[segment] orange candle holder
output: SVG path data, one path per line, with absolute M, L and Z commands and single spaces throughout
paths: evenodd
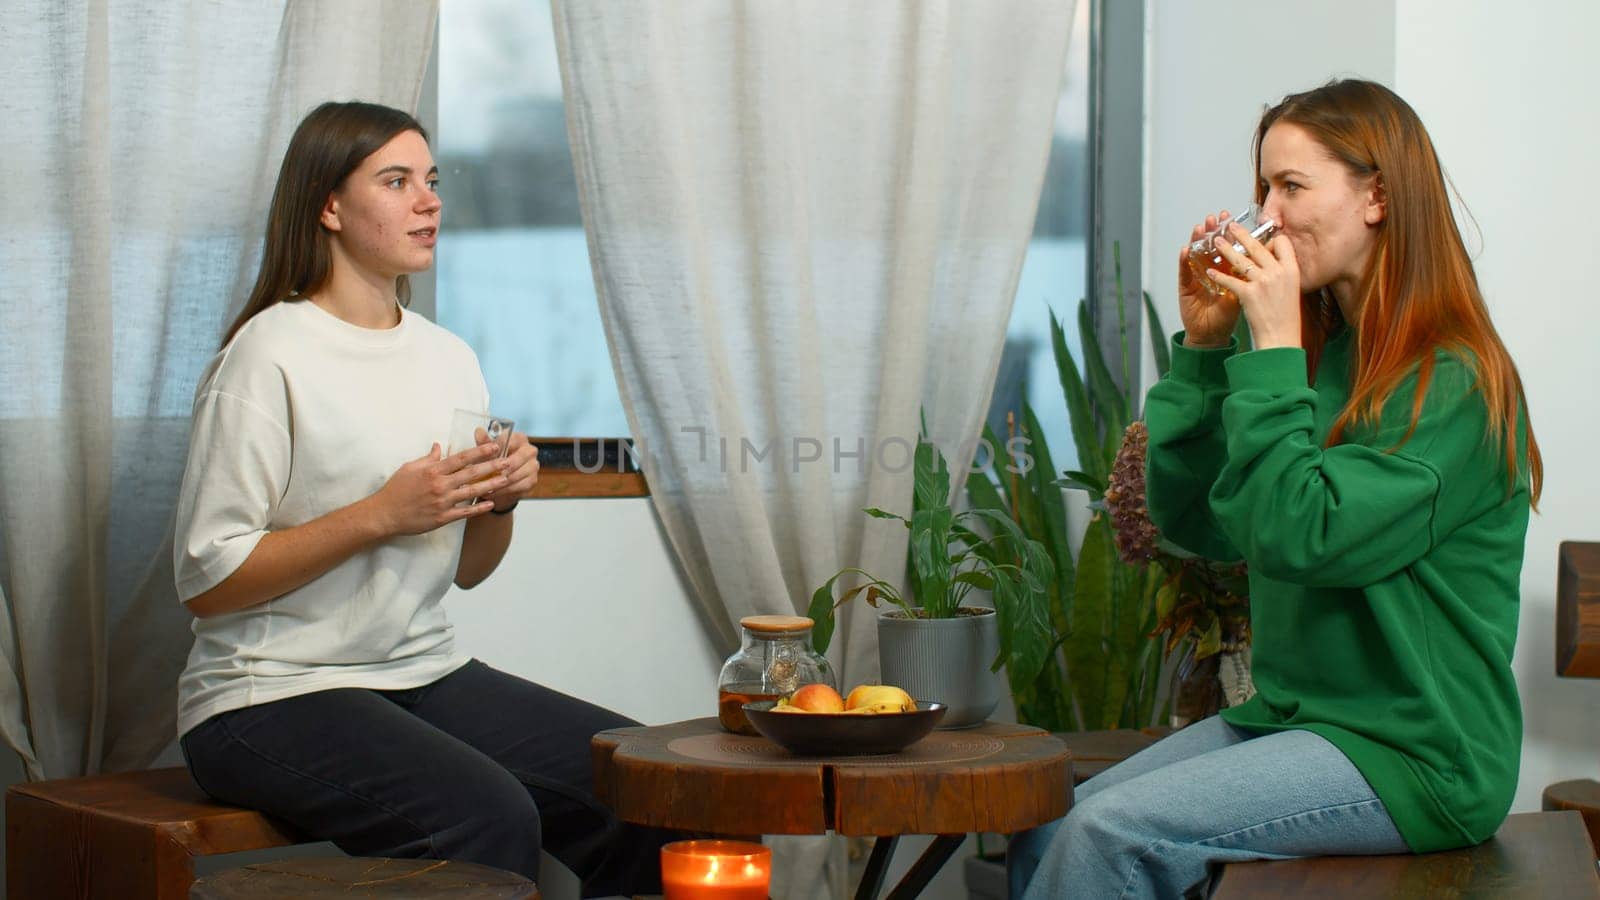
M 664 900 L 767 900 L 771 876 L 771 850 L 761 844 L 723 840 L 690 840 L 667 844 L 661 848 L 661 865 Z

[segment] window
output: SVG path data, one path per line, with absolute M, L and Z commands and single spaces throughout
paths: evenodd
M 438 63 L 439 124 L 436 145 L 446 201 L 436 294 L 437 319 L 478 351 L 496 413 L 515 419 L 518 429 L 541 436 L 614 436 L 628 434 L 598 311 L 565 125 L 561 85 L 548 0 L 453 0 L 441 11 Z M 1023 398 L 1036 410 L 1057 467 L 1074 467 L 1076 459 L 1049 340 L 1049 312 L 1061 318 L 1075 355 L 1078 347 L 1077 307 L 1087 282 L 1090 179 L 1087 150 L 1091 0 L 1079 0 L 1041 202 L 1019 285 L 988 422 L 1004 439 L 1006 410 L 1020 410 Z
M 566 130 L 559 70 L 549 0 L 453 0 L 442 9 L 439 26 L 437 154 L 445 203 L 436 285 L 436 319 L 475 349 L 488 382 L 494 413 L 514 419 L 518 430 L 537 436 L 616 437 L 628 433 L 599 314 Z

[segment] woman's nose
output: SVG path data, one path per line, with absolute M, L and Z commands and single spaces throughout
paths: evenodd
M 1270 219 L 1282 225 L 1281 212 L 1281 204 L 1278 202 L 1275 194 L 1269 192 L 1262 202 L 1260 215 L 1262 219 Z

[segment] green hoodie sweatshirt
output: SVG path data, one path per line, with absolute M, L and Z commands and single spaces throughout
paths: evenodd
M 1415 429 L 1408 437 L 1417 384 L 1415 371 L 1390 398 L 1376 427 L 1349 429 L 1340 445 L 1323 447 L 1329 428 L 1350 397 L 1352 341 L 1348 328 L 1327 343 L 1313 388 L 1307 386 L 1305 353 L 1301 348 L 1192 350 L 1174 341 L 1171 372 L 1146 397 L 1148 511 L 1162 533 L 1182 547 L 1216 560 L 1245 560 L 1249 566 L 1255 698 L 1221 715 L 1237 727 L 1261 733 L 1304 728 L 1334 743 L 1366 777 L 1413 852 L 1425 852 L 1479 843 L 1493 834 L 1509 810 L 1518 775 L 1522 727 L 1520 704 L 1511 666 L 1518 619 L 1520 571 L 1530 506 L 1525 471 L 1509 485 L 1504 450 L 1489 438 L 1488 409 L 1463 358 L 1440 350 Z

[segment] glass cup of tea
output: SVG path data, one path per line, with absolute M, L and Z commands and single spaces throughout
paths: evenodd
M 1216 228 L 1191 244 L 1188 253 L 1187 262 L 1195 278 L 1210 295 L 1218 299 L 1232 299 L 1233 293 L 1211 279 L 1205 272 L 1209 267 L 1233 276 L 1234 270 L 1217 246 L 1219 238 L 1228 241 L 1238 253 L 1245 253 L 1245 246 L 1229 234 L 1229 226 L 1236 223 L 1246 229 L 1255 240 L 1265 244 L 1280 231 L 1280 225 L 1269 217 L 1263 217 L 1257 204 L 1251 203 L 1238 216 L 1222 216 Z
M 486 441 L 498 444 L 498 452 L 494 458 L 504 458 L 507 453 L 514 424 L 513 420 L 475 411 L 457 408 L 453 412 L 445 456 L 449 456 L 474 447 Z M 497 475 L 491 474 L 476 483 L 483 483 L 493 480 Z M 478 502 L 481 498 L 475 497 L 462 505 L 470 505 Z

